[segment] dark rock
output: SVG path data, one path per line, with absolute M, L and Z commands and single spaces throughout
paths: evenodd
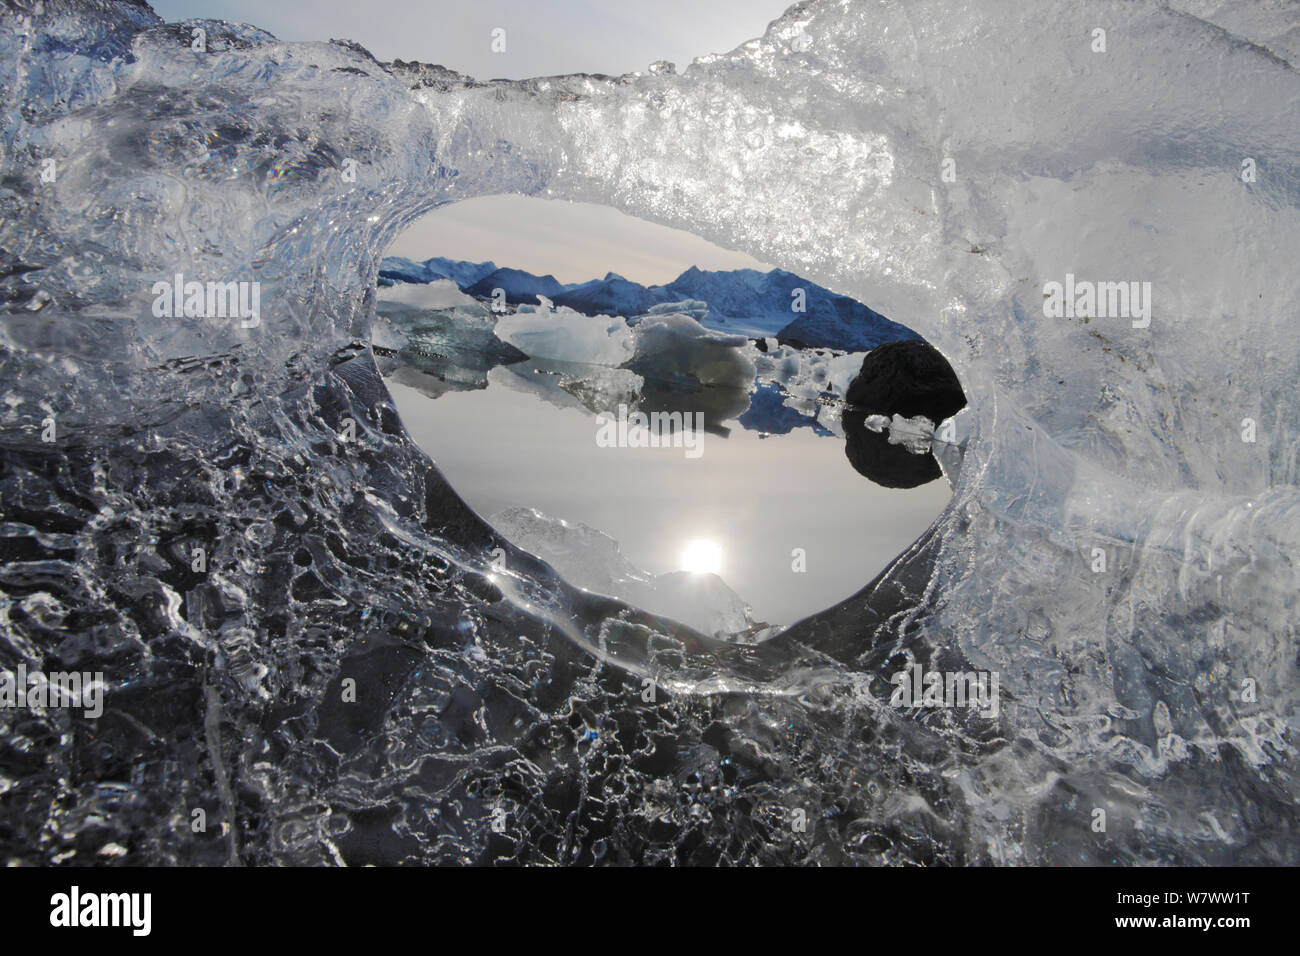
M 875 432 L 865 427 L 865 419 L 872 415 L 915 417 L 921 414 L 936 424 L 950 417 L 967 404 L 957 376 L 945 358 L 929 344 L 921 341 L 897 341 L 880 346 L 865 357 L 859 373 L 847 390 L 848 406 L 841 417 L 846 439 L 846 455 L 854 469 L 875 483 L 892 488 L 911 488 L 939 478 L 942 472 L 933 454 L 912 454 L 904 446 L 889 443 L 887 431 Z
M 912 454 L 902 444 L 889 444 L 887 431 L 875 432 L 863 425 L 867 414 L 857 409 L 846 409 L 842 417 L 846 440 L 845 453 L 854 469 L 876 484 L 890 488 L 910 488 L 922 485 L 941 477 L 941 468 L 932 454 Z
M 910 418 L 922 415 L 937 424 L 960 411 L 968 403 L 956 374 L 941 353 L 928 343 L 921 341 L 894 341 L 878 347 L 866 355 L 859 373 L 847 390 L 847 402 L 867 415 L 880 414 L 888 417 L 897 414 Z

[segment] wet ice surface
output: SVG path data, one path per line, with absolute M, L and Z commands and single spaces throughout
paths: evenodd
M 610 535 L 633 566 L 657 574 L 681 570 L 681 551 L 695 538 L 715 541 L 724 552 L 720 577 L 753 611 L 753 621 L 787 625 L 846 598 L 878 573 L 935 519 L 951 495 L 943 479 L 912 490 L 885 489 L 862 478 L 845 461 L 843 440 L 802 428 L 764 438 L 731 420 L 726 436 L 704 432 L 698 458 L 688 458 L 684 448 L 599 448 L 596 415 L 582 407 L 559 408 L 530 396 L 518 378 L 537 375 L 529 364 L 493 369 L 487 389 L 450 393 L 433 401 L 412 387 L 389 381 L 389 389 L 406 428 L 473 509 L 488 518 L 508 508 L 535 508 L 549 516 L 586 525 Z M 599 591 L 594 571 L 579 576 L 563 569 L 569 582 Z M 805 552 L 804 572 L 794 572 L 794 548 Z M 701 621 L 681 619 L 707 632 Z
M 0 20 L 6 115 L 0 231 L 3 663 L 106 672 L 105 715 L 92 725 L 68 710 L 0 711 L 0 854 L 25 862 L 297 862 L 1296 863 L 1296 557 L 1300 552 L 1296 409 L 1300 150 L 1294 32 L 1243 7 L 1220 20 L 1205 4 L 931 2 L 799 5 L 751 44 L 670 73 L 478 85 L 433 67 L 386 68 L 343 44 L 282 44 L 254 29 L 207 22 L 208 53 L 193 52 L 190 32 L 124 3 L 57 6 Z M 596 202 L 701 235 L 843 292 L 914 328 L 948 355 L 972 400 L 943 459 L 958 483 L 938 526 L 874 587 L 756 647 L 738 648 L 574 589 L 478 522 L 403 432 L 368 349 L 379 257 L 402 228 L 435 204 L 500 191 Z M 888 675 L 912 664 L 998 671 L 1004 700 L 997 719 L 889 707 Z M 1042 284 L 1066 278 L 1153 282 L 1151 326 L 1042 317 Z M 261 324 L 153 316 L 151 286 L 173 275 L 261 282 Z M 1089 49 L 1098 22 L 1107 25 L 1108 53 Z M 492 581 L 493 549 L 507 551 L 507 573 Z

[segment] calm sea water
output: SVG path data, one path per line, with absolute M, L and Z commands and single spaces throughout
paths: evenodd
M 489 373 L 487 389 L 446 393 L 435 399 L 395 380 L 388 384 L 406 427 L 469 505 L 485 518 L 508 507 L 532 507 L 552 516 L 596 528 L 617 540 L 629 562 L 654 573 L 685 569 L 683 552 L 693 540 L 715 542 L 721 552 L 720 576 L 753 608 L 755 620 L 787 625 L 850 596 L 923 532 L 949 501 L 950 489 L 943 479 L 910 490 L 885 489 L 854 472 L 845 457 L 843 439 L 816 435 L 808 428 L 764 438 L 729 421 L 730 435 L 704 434 L 701 456 L 689 459 L 682 448 L 610 448 L 597 445 L 598 416 L 587 409 L 557 407 L 528 393 L 527 372 L 500 366 Z M 806 572 L 792 571 L 795 548 L 806 554 Z

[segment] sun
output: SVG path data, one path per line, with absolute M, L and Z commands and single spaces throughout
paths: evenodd
M 696 539 L 689 542 L 682 551 L 680 562 L 682 570 L 693 573 L 717 573 L 721 570 L 722 558 L 722 547 L 715 542 L 707 539 Z

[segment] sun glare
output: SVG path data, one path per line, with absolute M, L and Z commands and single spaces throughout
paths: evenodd
M 722 549 L 717 543 L 706 539 L 695 539 L 688 543 L 682 551 L 681 560 L 681 566 L 682 570 L 693 573 L 717 573 L 721 570 L 722 556 Z

